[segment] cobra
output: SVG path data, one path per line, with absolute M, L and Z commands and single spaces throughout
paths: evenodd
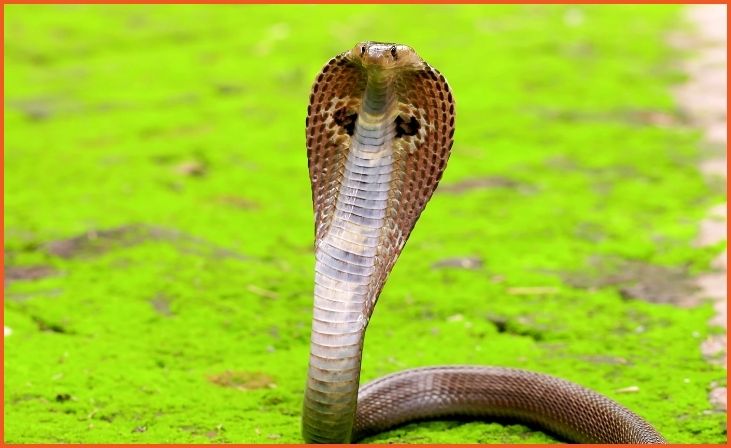
M 608 398 L 570 382 L 547 375 L 509 368 L 472 366 L 440 366 L 406 370 L 376 380 L 359 389 L 362 352 L 367 325 L 387 277 L 421 213 L 436 188 L 449 159 L 455 128 L 454 99 L 445 77 L 419 57 L 411 47 L 397 44 L 364 42 L 330 60 L 319 73 L 312 88 L 306 122 L 307 149 L 315 219 L 316 254 L 314 300 L 309 365 L 302 420 L 302 434 L 307 443 L 348 443 L 410 421 L 454 416 L 507 417 L 534 424 L 573 441 L 587 443 L 665 443 L 661 435 L 645 420 Z

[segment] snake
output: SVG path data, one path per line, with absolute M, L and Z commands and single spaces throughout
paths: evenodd
M 365 41 L 329 60 L 317 75 L 310 93 L 306 122 L 306 144 L 315 222 L 315 281 L 308 375 L 305 389 L 302 418 L 302 435 L 306 443 L 351 443 L 409 422 L 441 418 L 512 419 L 534 425 L 569 441 L 584 443 L 666 444 L 664 438 L 644 419 L 603 395 L 558 377 L 513 368 L 482 366 L 440 366 L 416 368 L 391 374 L 359 387 L 365 332 L 379 295 L 416 222 L 437 187 L 449 159 L 455 132 L 455 101 L 444 75 L 424 61 L 411 47 L 400 44 Z

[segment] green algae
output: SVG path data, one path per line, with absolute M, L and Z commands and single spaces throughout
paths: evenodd
M 6 6 L 5 265 L 50 267 L 33 279 L 13 278 L 5 290 L 5 325 L 13 330 L 5 340 L 5 441 L 10 442 L 218 442 L 265 443 L 300 442 L 299 422 L 307 359 L 313 271 L 311 205 L 304 146 L 304 116 L 311 80 L 326 60 L 363 39 L 406 42 L 448 77 L 457 102 L 458 121 L 455 146 L 442 185 L 422 217 L 385 288 L 370 325 L 364 357 L 363 381 L 409 367 L 436 364 L 504 365 L 551 373 L 602 392 L 647 418 L 673 443 L 725 442 L 725 415 L 711 410 L 707 397 L 712 382 L 725 383 L 725 372 L 702 359 L 698 345 L 709 332 L 710 305 L 685 310 L 670 304 L 628 299 L 619 284 L 576 285 L 573 274 L 602 277 L 606 259 L 679 269 L 689 275 L 703 272 L 721 247 L 698 249 L 691 244 L 706 208 L 722 198 L 698 173 L 699 135 L 684 126 L 669 91 L 683 77 L 674 67 L 678 57 L 662 41 L 681 24 L 678 6 L 433 6 L 10 6 Z M 368 439 L 380 443 L 524 443 L 553 441 L 547 434 L 521 425 L 449 421 L 413 424 Z M 446 259 L 478 258 L 472 269 L 433 266 Z

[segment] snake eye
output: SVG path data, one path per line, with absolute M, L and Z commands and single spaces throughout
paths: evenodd
M 366 46 L 364 44 L 361 48 L 361 56 L 363 56 L 365 54 L 366 50 Z
M 397 51 L 396 46 L 392 46 L 390 49 L 390 52 L 391 54 L 394 59 L 397 58 Z

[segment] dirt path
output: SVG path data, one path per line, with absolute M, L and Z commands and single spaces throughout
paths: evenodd
M 688 8 L 686 15 L 695 32 L 693 36 L 685 36 L 679 43 L 683 49 L 694 53 L 684 64 L 690 79 L 675 93 L 680 105 L 690 118 L 693 125 L 701 129 L 704 135 L 704 152 L 700 168 L 710 182 L 726 182 L 727 172 L 726 147 L 727 143 L 726 120 L 727 76 L 726 5 L 699 5 Z M 723 251 L 712 263 L 713 271 L 698 278 L 699 292 L 694 302 L 712 299 L 716 313 L 709 323 L 712 327 L 721 327 L 725 331 L 721 334 L 712 335 L 701 343 L 702 354 L 712 363 L 727 366 L 726 343 L 727 315 L 727 252 Z M 714 245 L 726 239 L 727 204 L 723 202 L 715 205 L 709 211 L 706 219 L 702 221 L 697 241 L 698 246 Z M 715 410 L 726 412 L 727 407 L 726 388 L 711 383 L 709 399 Z

